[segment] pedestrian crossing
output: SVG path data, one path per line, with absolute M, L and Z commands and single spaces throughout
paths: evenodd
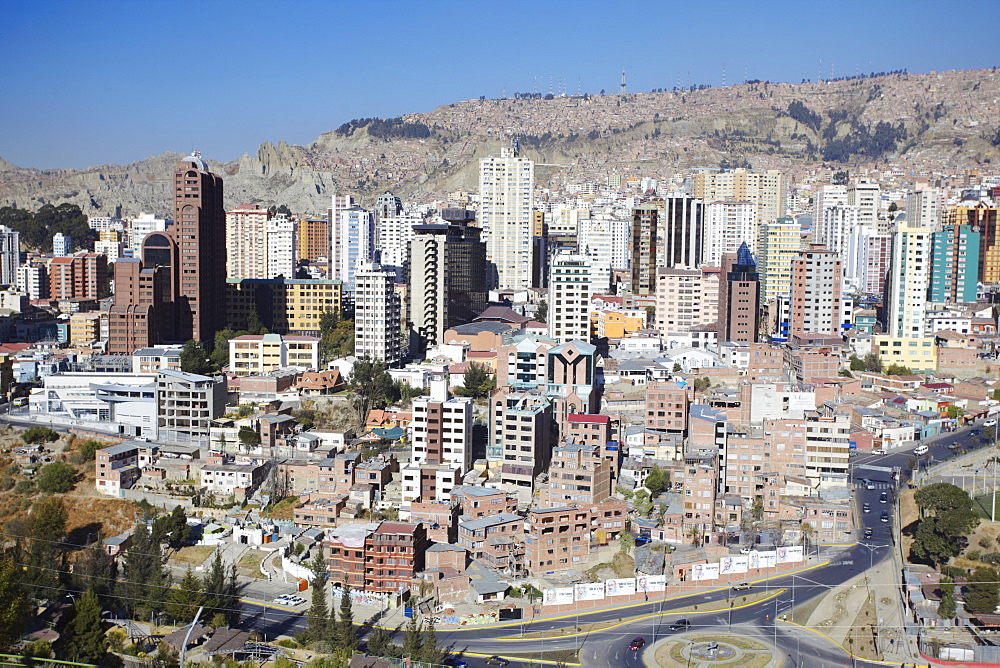
M 888 482 L 872 481 L 874 486 L 874 490 L 869 490 L 867 491 L 889 490 L 893 490 L 897 487 L 894 482 Z M 860 482 L 856 484 L 859 489 L 864 489 L 864 484 Z

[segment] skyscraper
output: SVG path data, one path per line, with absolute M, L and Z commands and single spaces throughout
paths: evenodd
M 879 233 L 891 233 L 891 223 L 886 219 L 881 218 L 881 189 L 877 181 L 865 178 L 857 178 L 847 187 L 847 205 L 858 207 L 858 224 L 873 228 Z
M 884 330 L 888 335 L 876 337 L 876 343 L 884 364 L 898 363 L 913 370 L 936 369 L 936 355 L 934 338 L 925 336 L 924 322 L 927 306 L 927 292 L 932 259 L 932 233 L 930 228 L 914 226 L 905 221 L 898 225 L 893 235 L 891 264 L 888 273 L 884 303 Z
M 588 258 L 564 248 L 554 257 L 550 266 L 550 280 L 548 298 L 548 336 L 562 343 L 576 340 L 590 343 L 590 319 L 589 315 L 591 278 Z
M 353 206 L 339 211 L 339 221 L 336 232 L 338 256 L 333 277 L 342 281 L 346 292 L 353 290 L 357 268 L 366 263 L 372 262 L 374 258 L 375 229 L 373 213 L 361 207 Z
M 330 236 L 329 243 L 329 250 L 326 254 L 330 264 L 328 278 L 339 278 L 340 259 L 342 251 L 342 246 L 340 234 L 340 220 L 342 211 L 355 206 L 354 197 L 347 195 L 339 195 L 333 194 L 331 198 L 331 205 L 327 210 Z
M 790 335 L 813 334 L 836 336 L 841 334 L 841 288 L 842 276 L 841 263 L 837 253 L 820 244 L 811 244 L 808 248 L 801 250 L 792 264 L 792 284 L 790 304 Z
M 19 232 L 5 226 L 0 226 L 0 284 L 7 285 L 13 285 L 16 281 L 16 272 L 20 263 Z
M 179 254 L 180 266 L 173 267 L 177 289 L 174 298 L 177 305 L 177 339 L 182 340 L 194 339 L 211 342 L 216 331 L 225 327 L 225 309 L 221 307 L 226 300 L 226 260 L 225 213 L 223 205 L 223 179 L 211 172 L 196 151 L 187 158 L 176 163 L 174 201 L 174 224 L 167 233 L 175 239 Z
M 57 232 L 53 237 L 53 255 L 56 257 L 63 257 L 71 255 L 72 251 L 72 237 Z
M 636 294 L 650 295 L 656 293 L 656 280 L 657 258 L 659 239 L 659 220 L 663 212 L 662 200 L 654 200 L 638 206 L 633 209 L 631 270 L 632 274 L 632 292 Z
M 629 269 L 628 247 L 630 227 L 629 221 L 603 216 L 597 218 L 580 220 L 577 244 L 580 252 L 588 257 L 591 268 L 591 292 L 601 294 L 608 292 L 610 286 L 612 269 Z
M 981 234 L 968 225 L 945 225 L 941 230 L 932 234 L 933 244 L 933 255 L 928 294 L 928 301 L 935 303 L 975 302 L 977 298 L 979 249 L 981 238 Z
M 288 219 L 286 214 L 280 214 L 267 221 L 264 228 L 265 264 L 265 278 L 295 278 L 298 258 L 297 253 L 297 221 Z
M 258 204 L 245 204 L 226 212 L 227 277 L 234 280 L 267 278 L 266 272 L 265 229 L 269 216 L 267 209 Z
M 372 263 L 363 263 L 354 275 L 355 285 L 355 356 L 384 360 L 389 367 L 397 367 L 402 358 L 401 341 L 401 309 L 399 296 L 395 291 L 395 274 L 390 271 L 384 271 L 380 265 Z
M 487 276 L 485 256 L 485 245 L 480 239 L 481 229 L 470 224 L 474 216 L 473 212 L 462 209 L 443 209 L 440 215 L 447 223 L 411 226 L 413 239 L 410 243 L 410 320 L 424 347 L 432 347 L 444 342 L 444 331 L 460 324 L 468 323 L 484 310 L 487 299 Z
M 787 298 L 791 288 L 791 266 L 801 247 L 801 225 L 793 219 L 785 217 L 773 222 L 761 224 L 758 239 L 757 266 L 762 278 L 763 301 L 768 302 L 779 297 Z
M 656 259 L 657 267 L 687 267 L 692 268 L 700 266 L 704 250 L 705 238 L 703 200 L 682 195 L 669 195 L 663 199 L 664 206 L 659 223 L 659 234 L 661 241 L 656 250 Z
M 758 230 L 755 205 L 748 201 L 727 200 L 711 202 L 705 205 L 705 229 L 702 255 L 700 262 L 710 266 L 720 266 L 724 254 L 737 252 L 744 242 L 752 252 L 756 245 Z
M 974 231 L 978 231 L 981 235 L 979 250 L 979 271 L 978 280 L 984 283 L 1000 283 L 1000 234 L 998 230 L 1000 209 L 996 203 L 976 190 L 963 192 L 963 198 L 958 205 L 951 207 L 946 211 L 942 221 L 946 225 L 970 225 Z
M 747 244 L 743 242 L 736 254 L 735 262 L 730 265 L 729 258 L 724 256 L 723 264 L 725 289 L 720 285 L 720 309 L 725 309 L 720 315 L 721 332 L 719 340 L 743 343 L 750 343 L 759 341 L 761 284 L 755 261 Z M 723 295 L 726 303 L 721 303 Z
M 695 174 L 693 181 L 693 197 L 707 202 L 722 200 L 751 201 L 755 205 L 758 224 L 773 221 L 785 214 L 785 176 L 778 170 L 769 170 L 763 173 L 749 172 L 743 168 L 719 173 L 700 171 Z
M 479 187 L 480 201 L 479 218 L 487 246 L 487 260 L 492 263 L 496 273 L 494 286 L 504 288 L 519 288 L 528 286 L 532 279 L 532 219 L 534 176 L 534 162 L 520 156 L 516 142 L 513 147 L 502 147 L 500 156 L 480 159 Z

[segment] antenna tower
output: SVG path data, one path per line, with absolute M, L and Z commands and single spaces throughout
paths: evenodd
M 622 95 L 626 95 L 626 73 L 624 67 L 622 71 L 621 83 L 620 94 Z

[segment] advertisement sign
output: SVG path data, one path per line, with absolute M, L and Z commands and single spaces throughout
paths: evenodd
M 642 592 L 658 592 L 665 591 L 666 587 L 666 575 L 653 575 L 651 576 L 642 576 L 637 579 L 637 591 Z
M 555 588 L 556 596 L 556 603 L 561 605 L 564 604 L 572 604 L 574 601 L 574 591 L 573 587 Z
M 760 568 L 760 561 L 759 563 L 760 553 L 756 550 L 754 550 L 749 553 L 748 558 L 748 568 L 752 569 L 756 569 Z
M 702 571 L 702 580 L 714 580 L 719 578 L 720 572 L 720 564 L 704 564 Z
M 552 588 L 543 590 L 543 594 L 542 603 L 543 606 L 556 605 L 556 589 Z
M 629 595 L 636 593 L 636 582 L 635 578 L 623 578 L 621 579 L 612 579 L 606 581 L 606 596 Z
M 759 568 L 775 568 L 777 563 L 776 552 L 774 551 L 762 551 L 758 552 L 759 562 Z
M 791 563 L 803 561 L 803 550 L 802 546 L 790 546 L 786 547 L 778 547 L 777 563 Z
M 738 555 L 740 556 L 723 557 L 720 561 L 720 574 L 725 575 L 746 573 L 749 566 L 749 560 L 748 555 Z
M 575 601 L 602 600 L 605 596 L 605 587 L 604 583 L 585 583 L 575 585 L 574 589 Z

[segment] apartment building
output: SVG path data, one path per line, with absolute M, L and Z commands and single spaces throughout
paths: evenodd
M 561 428 L 561 433 L 565 439 L 570 439 L 575 443 L 594 446 L 598 448 L 601 455 L 609 464 L 612 477 L 616 479 L 622 458 L 622 452 L 619 441 L 613 439 L 614 432 L 617 427 L 617 419 L 613 422 L 609 415 L 574 413 L 568 416 Z
M 512 575 L 519 574 L 524 566 L 525 545 L 524 522 L 522 516 L 511 513 L 502 513 L 474 519 L 460 520 L 458 528 L 458 545 L 468 549 L 472 558 L 481 562 L 504 574 Z
M 244 335 L 229 340 L 229 371 L 239 377 L 265 374 L 279 369 L 292 367 L 300 371 L 319 369 L 319 345 L 320 341 L 319 337 L 270 334 L 264 335 Z
M 452 503 L 459 507 L 463 516 L 474 519 L 490 516 L 515 513 L 517 509 L 517 495 L 492 488 L 468 485 L 452 488 Z
M 225 212 L 225 229 L 227 256 L 226 276 L 231 280 L 268 278 L 267 272 L 265 230 L 269 217 L 267 209 L 258 204 L 246 204 Z
M 719 318 L 719 294 L 720 268 L 706 268 L 699 269 L 669 268 L 656 270 L 656 329 L 663 335 L 676 331 L 687 331 L 714 324 Z
M 159 438 L 172 442 L 194 442 L 209 446 L 211 422 L 223 414 L 227 403 L 226 383 L 220 379 L 161 368 L 156 377 L 156 390 Z
M 234 496 L 239 502 L 249 498 L 265 478 L 270 466 L 260 464 L 227 462 L 218 464 L 207 464 L 202 467 L 200 473 L 200 485 L 205 491 L 225 497 Z
M 490 441 L 487 447 L 487 459 L 499 465 L 499 473 L 502 483 L 531 488 L 535 479 L 548 465 L 552 447 L 556 437 L 552 400 L 538 391 L 516 391 L 507 386 L 494 394 L 491 401 Z
M 320 319 L 325 312 L 340 313 L 342 308 L 342 283 L 338 280 L 316 279 L 251 279 L 227 281 L 226 310 L 229 324 L 238 329 L 246 327 L 247 318 L 251 311 L 256 311 L 263 324 L 272 332 L 284 334 L 316 336 L 320 335 Z
M 577 340 L 590 342 L 590 296 L 591 270 L 588 258 L 565 249 L 558 253 L 551 263 L 548 299 L 548 336 L 561 343 Z
M 664 435 L 679 434 L 686 434 L 688 426 L 688 409 L 690 401 L 687 387 L 671 381 L 660 381 L 647 384 L 645 392 L 646 406 L 646 428 L 654 430 Z
M 140 467 L 140 447 L 135 441 L 127 441 L 97 450 L 95 454 L 95 466 L 96 476 L 95 487 L 98 492 L 115 497 L 120 497 L 122 490 L 131 489 L 141 476 L 142 471 Z
M 470 470 L 472 462 L 473 401 L 467 398 L 448 397 L 447 381 L 432 381 L 430 397 L 413 400 L 412 419 L 409 426 L 412 454 L 411 461 L 415 464 L 446 464 L 459 468 L 461 473 Z
M 574 443 L 568 443 L 553 449 L 552 457 L 549 467 L 549 482 L 547 487 L 541 490 L 539 503 L 543 507 L 553 507 L 568 504 L 591 505 L 605 501 L 610 497 L 612 480 L 610 463 L 602 456 L 600 447 Z
M 714 528 L 714 513 L 718 472 L 713 460 L 688 457 L 676 476 L 676 483 L 683 489 L 683 517 L 684 537 L 695 538 L 701 542 L 709 542 Z
M 97 300 L 109 295 L 107 259 L 104 255 L 82 251 L 72 256 L 53 258 L 48 266 L 49 286 L 49 298 L 58 301 L 86 300 Z
M 364 583 L 364 591 L 398 594 L 410 589 L 411 579 L 424 569 L 426 551 L 428 544 L 425 526 L 419 523 L 387 522 L 380 523 L 377 529 L 366 537 L 364 545 L 365 562 Z
M 528 512 L 526 520 L 527 536 L 525 540 L 525 570 L 532 576 L 538 576 L 554 571 L 559 571 L 577 567 L 588 559 L 590 548 L 590 539 L 593 514 L 589 509 L 571 506 L 533 509 Z

